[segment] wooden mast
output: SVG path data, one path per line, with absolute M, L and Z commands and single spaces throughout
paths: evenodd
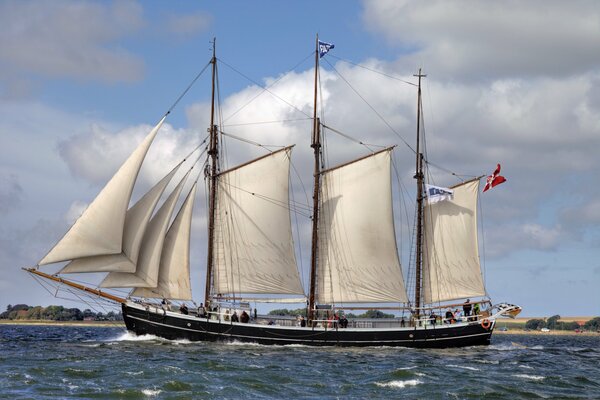
M 320 193 L 320 150 L 321 146 L 320 139 L 320 123 L 317 117 L 318 74 L 319 60 L 319 42 L 317 33 L 316 37 L 315 58 L 314 92 L 313 128 L 311 146 L 314 151 L 314 180 L 313 203 L 312 234 L 311 264 L 310 277 L 310 287 L 308 307 L 308 317 L 309 321 L 314 319 L 315 297 L 316 276 L 317 264 L 318 240 L 319 195 Z
M 216 38 L 213 38 L 213 55 L 211 60 L 212 66 L 212 82 L 211 101 L 210 132 L 210 147 L 208 153 L 211 159 L 210 176 L 210 184 L 208 234 L 207 267 L 205 294 L 205 305 L 208 306 L 210 299 L 212 283 L 214 236 L 215 209 L 216 201 L 217 168 L 218 160 L 218 135 L 217 128 L 214 124 L 215 110 L 215 91 L 216 69 Z
M 421 111 L 421 78 L 426 76 L 421 73 L 421 68 L 419 68 L 419 73 L 413 76 L 418 77 L 417 119 L 416 159 L 416 172 L 414 177 L 417 181 L 417 227 L 415 267 L 415 317 L 418 319 L 420 315 L 421 301 L 422 265 L 422 252 L 423 230 L 423 202 L 424 198 L 423 193 L 424 178 L 423 169 L 423 156 L 420 147 L 420 133 Z

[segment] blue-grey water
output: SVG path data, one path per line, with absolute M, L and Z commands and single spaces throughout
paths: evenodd
M 187 399 L 191 398 L 264 399 L 411 398 L 442 399 L 483 398 L 489 399 L 546 398 L 600 398 L 600 337 L 567 336 L 495 335 L 490 346 L 457 349 L 427 350 L 396 348 L 318 348 L 302 346 L 277 347 L 234 343 L 222 344 L 164 340 L 154 337 L 136 337 L 119 328 L 0 325 L 0 398 L 15 399 L 97 398 L 102 399 Z

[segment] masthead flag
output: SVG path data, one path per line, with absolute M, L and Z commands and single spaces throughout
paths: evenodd
M 319 40 L 318 42 L 319 54 L 319 58 L 323 57 L 326 53 L 328 53 L 331 48 L 332 50 L 335 46 L 331 43 L 327 43 Z
M 486 184 L 483 190 L 483 192 L 484 192 L 506 181 L 504 177 L 499 175 L 501 168 L 500 164 L 497 164 L 497 167 L 493 174 L 487 177 Z

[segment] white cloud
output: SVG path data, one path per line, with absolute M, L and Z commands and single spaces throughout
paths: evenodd
M 0 37 L 0 63 L 3 71 L 0 76 L 9 84 L 14 78 L 29 73 L 52 77 L 65 77 L 83 79 L 95 79 L 111 82 L 139 80 L 143 72 L 143 62 L 118 44 L 119 39 L 140 29 L 143 25 L 142 10 L 137 3 L 130 1 L 118 1 L 110 4 L 64 0 L 36 2 L 32 1 L 5 1 L 0 4 L 0 24 L 3 28 Z
M 364 20 L 372 31 L 384 34 L 390 43 L 403 49 L 410 54 L 399 61 L 406 66 L 424 65 L 430 73 L 459 80 L 472 80 L 479 77 L 550 76 L 566 76 L 595 69 L 600 61 L 600 54 L 597 50 L 600 33 L 600 11 L 595 1 L 574 1 L 567 6 L 561 1 L 542 0 L 522 2 L 509 1 L 479 2 L 466 0 L 417 2 L 404 0 L 385 0 L 381 1 L 364 1 Z
M 126 159 L 153 127 L 149 125 L 141 125 L 129 127 L 115 132 L 103 128 L 95 123 L 89 131 L 75 135 L 59 143 L 59 153 L 68 166 L 73 175 L 99 186 L 104 185 L 114 174 Z M 168 124 L 164 124 L 158 134 L 146 157 L 141 175 L 141 185 L 148 186 L 157 182 L 172 168 L 176 165 L 196 146 L 200 143 L 200 139 L 192 132 L 184 130 L 175 130 Z

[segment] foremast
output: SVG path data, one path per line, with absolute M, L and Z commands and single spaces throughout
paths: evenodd
M 215 98 L 216 64 L 216 38 L 213 38 L 212 44 L 213 54 L 211 61 L 212 67 L 211 111 L 210 120 L 210 144 L 208 153 L 210 157 L 210 180 L 209 207 L 207 264 L 205 295 L 205 305 L 209 304 L 211 297 L 212 278 L 214 263 L 214 245 L 215 217 L 217 181 L 218 153 L 218 130 L 214 123 L 215 119 Z
M 313 202 L 312 233 L 311 265 L 310 276 L 310 284 L 308 308 L 308 320 L 314 320 L 316 275 L 318 258 L 318 228 L 319 206 L 320 184 L 320 152 L 321 148 L 320 135 L 320 123 L 317 117 L 317 108 L 319 56 L 319 40 L 317 33 L 315 45 L 315 63 L 314 86 L 314 98 L 313 125 L 311 145 L 314 151 L 314 169 Z
M 417 181 L 417 194 L 416 198 L 417 202 L 416 240 L 415 269 L 415 297 L 414 302 L 415 318 L 418 319 L 420 315 L 420 309 L 422 305 L 421 300 L 422 296 L 421 291 L 422 286 L 423 246 L 423 229 L 424 189 L 423 156 L 420 145 L 421 140 L 420 136 L 421 122 L 421 109 L 422 105 L 421 96 L 421 78 L 427 76 L 421 73 L 421 68 L 419 68 L 419 73 L 413 76 L 418 77 L 417 113 L 416 160 L 416 172 L 414 177 Z

